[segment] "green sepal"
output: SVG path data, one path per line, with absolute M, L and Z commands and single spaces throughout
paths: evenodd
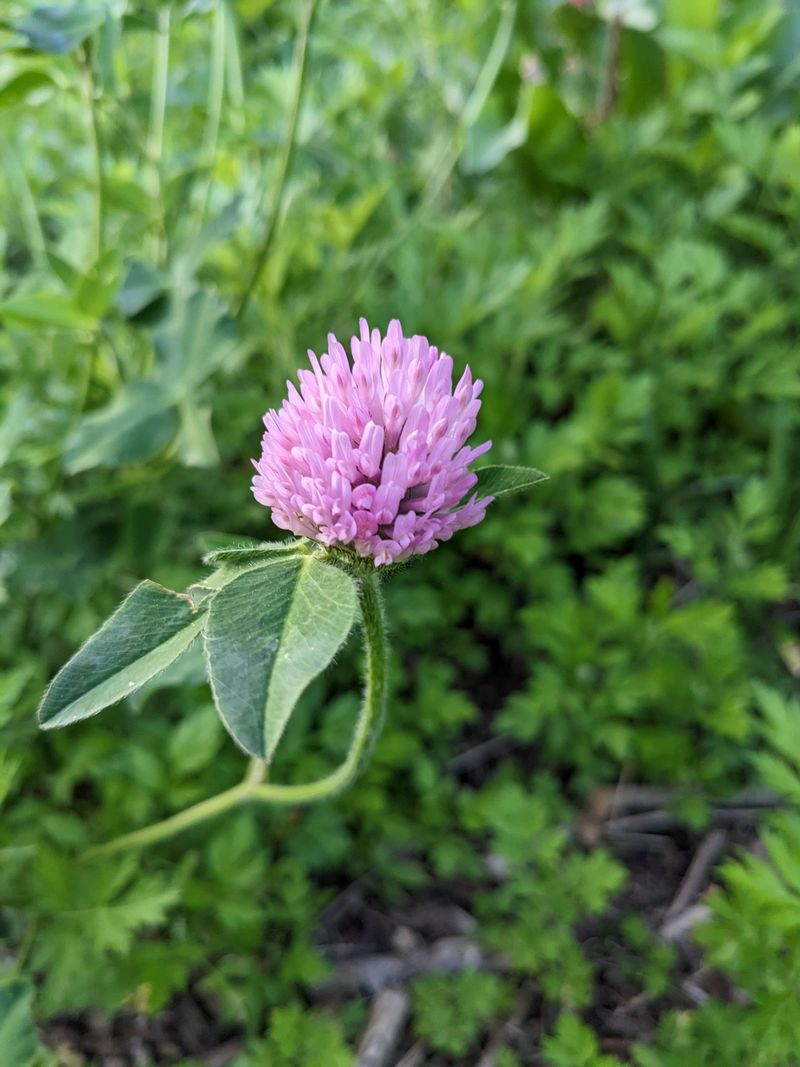
M 548 475 L 534 468 L 508 465 L 493 465 L 476 470 L 478 481 L 474 490 L 480 496 L 490 496 L 497 497 L 523 490 L 548 479 Z
M 259 561 L 277 553 L 296 553 L 303 550 L 307 542 L 303 540 L 293 539 L 288 541 L 278 542 L 255 542 L 232 545 L 209 551 L 203 557 L 203 562 L 208 565 L 232 564 L 241 565 Z

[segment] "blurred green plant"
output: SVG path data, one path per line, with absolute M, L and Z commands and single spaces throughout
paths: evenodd
M 585 1006 L 595 978 L 573 930 L 576 918 L 606 907 L 621 871 L 606 853 L 583 853 L 569 835 L 570 816 L 589 788 L 624 778 L 674 786 L 701 802 L 758 781 L 788 798 L 763 837 L 767 855 L 729 859 L 701 936 L 709 956 L 740 992 L 665 1017 L 651 1046 L 635 1050 L 642 1067 L 700 1062 L 791 1067 L 798 1042 L 794 1017 L 797 707 L 784 697 L 796 672 L 800 385 L 797 299 L 800 137 L 797 124 L 800 16 L 780 0 L 650 0 L 626 5 L 537 2 L 499 7 L 470 1 L 372 5 L 320 3 L 316 11 L 280 0 L 136 5 L 118 0 L 37 8 L 11 0 L 0 28 L 0 740 L 0 928 L 10 965 L 34 982 L 36 1016 L 87 1006 L 113 1013 L 128 997 L 156 1012 L 192 980 L 261 1053 L 266 1021 L 326 972 L 314 925 L 331 893 L 357 879 L 387 909 L 435 886 L 479 913 L 478 937 L 514 948 L 513 972 L 546 984 L 553 1008 Z M 368 772 L 338 804 L 299 812 L 233 810 L 222 823 L 153 850 L 119 883 L 99 860 L 86 868 L 92 975 L 82 974 L 63 857 L 233 787 L 240 772 L 190 654 L 117 710 L 63 735 L 36 736 L 31 716 L 46 680 L 143 576 L 180 590 L 192 583 L 197 552 L 219 547 L 219 532 L 270 538 L 245 489 L 258 419 L 325 328 L 347 335 L 360 313 L 382 322 L 398 311 L 486 380 L 483 423 L 497 462 L 540 466 L 552 475 L 534 503 L 508 503 L 423 572 L 409 566 L 385 591 L 397 649 L 392 715 Z M 343 756 L 354 700 L 355 656 L 347 649 L 326 677 L 312 681 L 286 730 L 274 773 L 309 781 Z M 590 1025 L 565 1011 L 536 1054 L 560 1064 L 609 1061 Z M 476 770 L 459 771 L 452 755 L 491 740 L 499 722 L 509 744 Z M 562 983 L 543 934 L 546 917 L 568 964 Z M 485 863 L 490 848 L 510 874 L 499 886 Z M 108 944 L 108 920 L 120 907 L 122 941 Z M 51 971 L 55 959 L 75 976 L 66 988 Z M 268 1049 L 280 1067 L 302 1054 Z M 641 979 L 657 998 L 660 968 Z M 239 312 L 265 244 L 263 268 Z
M 340 1028 L 334 1020 L 313 1015 L 298 1005 L 273 1010 L 265 1040 L 254 1044 L 248 1052 L 234 1061 L 234 1067 L 257 1067 L 261 1064 L 278 1063 L 287 1067 L 311 1067 L 322 1062 L 331 1067 L 352 1067 L 354 1059 L 345 1042 Z
M 774 814 L 760 836 L 763 854 L 743 850 L 721 866 L 725 889 L 710 895 L 711 919 L 699 928 L 698 936 L 708 955 L 709 964 L 720 969 L 742 993 L 738 1004 L 710 1000 L 691 1014 L 671 1014 L 664 1017 L 654 1048 L 638 1048 L 636 1062 L 643 1067 L 672 1067 L 689 1053 L 699 1062 L 753 1063 L 754 1067 L 788 1067 L 796 1061 L 800 1028 L 793 991 L 800 975 L 800 816 L 795 809 Z M 756 756 L 765 782 L 796 804 L 800 782 L 800 748 L 797 743 L 800 707 L 796 701 L 785 701 L 777 691 L 761 686 L 758 691 L 765 750 Z
M 485 1028 L 496 1016 L 502 1016 L 509 1006 L 509 989 L 500 977 L 493 974 L 474 971 L 466 971 L 455 975 L 429 975 L 415 981 L 412 988 L 414 1008 L 414 1031 L 433 1049 L 453 1057 L 464 1057 Z

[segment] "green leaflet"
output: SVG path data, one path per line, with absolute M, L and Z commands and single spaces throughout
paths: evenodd
M 163 388 L 156 381 L 130 381 L 119 390 L 110 403 L 85 415 L 68 438 L 64 454 L 64 467 L 70 475 L 99 466 L 110 467 L 141 463 L 151 458 L 163 449 L 174 433 L 177 423 L 175 408 Z
M 211 601 L 205 635 L 209 679 L 219 712 L 232 737 L 249 753 L 270 762 L 296 702 L 311 680 L 328 665 L 352 628 L 356 616 L 357 602 L 355 582 L 341 570 L 311 557 L 280 558 L 239 575 L 218 592 Z
M 59 54 L 65 54 L 73 51 L 100 26 L 106 16 L 106 6 L 101 3 L 74 3 L 70 5 L 44 5 L 36 7 L 12 28 L 27 38 L 29 47 L 37 51 Z
M 202 609 L 195 609 L 191 599 L 148 581 L 139 584 L 117 610 L 56 675 L 44 696 L 38 712 L 39 724 L 47 730 L 89 717 L 133 692 L 175 660 L 189 645 L 202 628 L 205 615 Z
M 13 295 L 0 302 L 0 318 L 3 322 L 29 329 L 38 330 L 45 328 L 84 330 L 92 328 L 96 322 L 95 318 L 83 311 L 72 298 L 56 292 L 36 291 Z
M 137 259 L 128 259 L 125 275 L 114 301 L 117 308 L 127 319 L 133 319 L 166 298 L 168 284 L 166 276 L 146 263 Z
M 481 496 L 488 495 L 496 497 L 506 495 L 529 487 L 548 479 L 548 475 L 536 469 L 527 467 L 503 465 L 492 465 L 477 470 L 478 481 L 474 490 Z
M 30 1067 L 44 1050 L 40 1044 L 31 1012 L 31 990 L 27 982 L 11 980 L 0 985 L 0 1067 Z

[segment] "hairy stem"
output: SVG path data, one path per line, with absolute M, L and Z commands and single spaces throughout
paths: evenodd
M 369 573 L 359 579 L 359 597 L 366 658 L 364 696 L 348 754 L 343 763 L 330 774 L 310 783 L 291 785 L 274 784 L 266 781 L 267 766 L 263 760 L 253 759 L 243 781 L 230 789 L 190 807 L 162 821 L 90 848 L 81 858 L 90 859 L 142 847 L 167 838 L 243 803 L 254 801 L 279 805 L 303 804 L 327 798 L 339 792 L 351 782 L 368 754 L 369 746 L 381 725 L 386 703 L 388 667 L 388 644 L 377 576 Z
M 295 51 L 295 73 L 294 90 L 288 118 L 287 128 L 277 166 L 272 204 L 266 230 L 256 260 L 246 285 L 236 313 L 240 318 L 246 310 L 266 264 L 280 219 L 290 165 L 296 145 L 297 130 L 305 83 L 306 63 L 311 24 L 317 0 L 306 0 L 303 6 L 298 38 Z
M 250 788 L 246 781 L 236 786 L 188 808 L 162 821 L 90 848 L 83 854 L 82 858 L 90 859 L 142 847 L 170 837 L 190 827 L 215 816 L 250 799 Z

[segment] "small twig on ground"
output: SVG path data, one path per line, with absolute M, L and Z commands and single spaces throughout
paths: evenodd
M 579 835 L 586 844 L 593 844 L 600 831 L 601 825 L 633 813 L 646 813 L 665 810 L 680 800 L 683 794 L 677 789 L 634 784 L 618 784 L 598 787 L 589 794 L 579 821 Z M 719 800 L 710 799 L 716 811 L 740 808 L 771 808 L 780 804 L 780 798 L 773 792 L 758 788 L 744 789 L 730 798 Z
M 630 773 L 629 764 L 625 764 L 621 767 L 616 784 L 613 788 L 610 809 L 607 813 L 606 817 L 611 818 L 615 817 L 619 814 L 618 805 L 618 799 L 622 794 L 629 782 Z
M 431 940 L 444 936 L 468 936 L 474 934 L 477 924 L 476 920 L 467 910 L 456 904 L 426 900 L 399 911 L 398 915 L 404 924 L 427 940 Z
M 616 787 L 606 786 L 604 790 L 608 796 L 609 806 L 613 806 L 613 816 L 632 811 L 647 810 L 663 806 L 675 799 L 676 793 L 674 789 L 629 783 Z
M 469 748 L 453 757 L 448 764 L 448 770 L 455 774 L 459 774 L 476 770 L 480 768 L 486 763 L 506 753 L 512 746 L 511 738 L 499 735 L 491 738 Z
M 650 995 L 646 990 L 642 990 L 615 1007 L 608 1018 L 607 1025 L 616 1032 L 620 1032 L 630 1034 L 631 1023 L 626 1017 L 648 1003 Z M 624 1018 L 623 1022 L 619 1021 Z
M 379 993 L 373 1001 L 367 1026 L 360 1042 L 357 1054 L 356 1067 L 386 1067 L 399 1039 L 409 1012 L 409 996 L 404 990 L 388 988 Z
M 737 826 L 755 824 L 765 811 L 780 806 L 781 801 L 776 795 L 762 791 L 750 791 L 731 798 L 726 802 L 715 805 L 711 814 L 711 823 L 715 826 Z M 638 812 L 607 820 L 602 827 L 603 836 L 608 836 L 618 832 L 632 832 L 647 833 L 669 830 L 685 825 L 678 812 L 662 808 Z
M 693 931 L 694 927 L 707 920 L 712 915 L 709 906 L 698 904 L 687 908 L 669 922 L 663 924 L 660 930 L 661 937 L 670 944 L 681 940 Z
M 419 1067 L 424 1057 L 424 1047 L 421 1042 L 417 1042 L 412 1046 L 396 1064 L 395 1067 Z
M 579 816 L 576 827 L 577 836 L 583 845 L 590 848 L 597 844 L 603 832 L 604 825 L 609 821 L 634 811 L 638 811 L 664 807 L 675 798 L 672 790 L 629 784 L 621 782 L 614 786 L 605 785 L 596 788 L 588 795 L 583 809 Z
M 637 832 L 623 829 L 617 830 L 612 829 L 604 834 L 605 839 L 613 844 L 616 849 L 627 852 L 633 851 L 660 852 L 675 852 L 677 847 L 672 837 L 664 834 Z
M 233 1061 L 234 1057 L 243 1051 L 243 1042 L 240 1038 L 235 1040 L 229 1041 L 206 1053 L 202 1054 L 196 1059 L 206 1067 L 227 1067 Z
M 727 835 L 723 830 L 715 829 L 708 834 L 698 848 L 671 903 L 666 911 L 662 924 L 662 929 L 690 906 L 695 900 L 707 882 L 712 868 L 727 843 Z
M 734 827 L 744 824 L 752 826 L 756 824 L 766 809 L 781 806 L 777 800 L 774 804 L 746 807 L 722 808 L 714 812 L 713 820 L 716 825 Z
M 656 832 L 671 829 L 680 824 L 681 820 L 672 812 L 665 810 L 655 810 L 617 817 L 606 822 L 604 828 L 604 834 L 623 831 L 643 833 Z
M 374 954 L 355 959 L 336 967 L 331 975 L 314 989 L 317 998 L 345 995 L 353 995 L 360 992 L 376 993 L 390 986 L 401 985 L 420 975 L 430 973 L 454 973 L 474 969 L 505 970 L 506 962 L 502 956 L 486 954 L 477 944 L 463 937 L 445 937 L 424 948 L 415 948 L 404 954 Z
M 686 979 L 681 985 L 681 989 L 690 1001 L 698 1007 L 706 1003 L 710 998 L 710 994 L 703 989 L 697 982 L 692 979 Z

